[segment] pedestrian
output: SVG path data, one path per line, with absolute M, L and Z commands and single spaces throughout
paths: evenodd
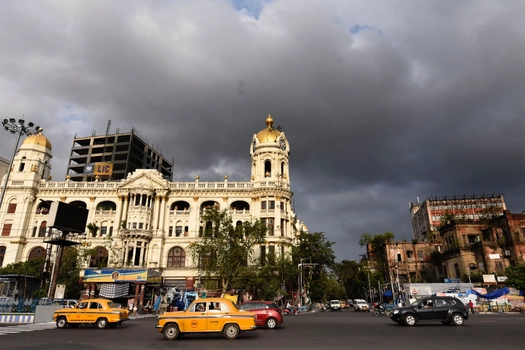
M 468 306 L 470 310 L 471 314 L 474 314 L 474 305 L 472 301 L 473 300 L 469 300 Z

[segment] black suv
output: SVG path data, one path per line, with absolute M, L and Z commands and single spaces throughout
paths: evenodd
M 434 296 L 430 297 L 426 297 L 418 300 L 409 306 L 396 308 L 392 310 L 390 317 L 393 321 L 401 325 L 413 326 L 420 321 L 426 321 L 439 320 L 446 325 L 453 324 L 458 326 L 463 324 L 469 315 L 466 306 L 458 299 L 454 297 L 444 296 Z

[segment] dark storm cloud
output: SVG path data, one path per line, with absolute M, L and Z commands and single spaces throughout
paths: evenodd
M 408 202 L 436 195 L 504 193 L 509 210 L 518 212 L 525 208 L 522 178 L 525 121 L 523 117 L 525 89 L 523 7 L 520 2 L 466 1 L 294 1 L 100 1 L 78 2 L 60 1 L 4 1 L 0 15 L 0 86 L 1 118 L 22 117 L 41 125 L 53 145 L 53 173 L 55 181 L 65 178 L 68 154 L 73 137 L 105 132 L 107 120 L 112 120 L 112 130 L 135 127 L 152 144 L 176 164 L 176 181 L 192 181 L 198 174 L 203 181 L 221 181 L 226 174 L 233 181 L 248 181 L 250 168 L 249 149 L 252 135 L 264 128 L 268 112 L 283 129 L 291 144 L 291 173 L 295 210 L 311 231 L 324 231 L 328 239 L 334 242 L 338 259 L 356 259 L 363 251 L 357 243 L 362 233 L 380 234 L 390 230 L 400 239 L 412 238 Z M 7 134 L 0 139 L 1 155 L 8 158 L 14 140 Z

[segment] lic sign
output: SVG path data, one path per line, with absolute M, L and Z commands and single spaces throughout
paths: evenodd
M 102 162 L 97 162 L 99 163 L 94 163 L 94 167 L 93 172 L 94 175 L 108 176 L 112 174 L 113 165 L 112 163 Z

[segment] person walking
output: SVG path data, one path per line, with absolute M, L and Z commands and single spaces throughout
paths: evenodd
M 471 314 L 474 314 L 474 305 L 472 301 L 473 300 L 469 300 L 468 306 L 470 310 Z

